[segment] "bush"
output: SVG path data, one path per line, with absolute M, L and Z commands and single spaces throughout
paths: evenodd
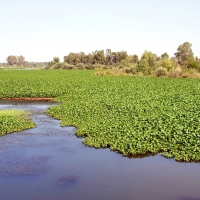
M 187 62 L 187 68 L 194 69 L 198 70 L 200 73 L 200 62 L 196 60 L 192 59 L 189 59 Z
M 78 63 L 77 65 L 76 63 L 76 68 L 81 70 L 84 69 L 85 69 L 86 65 L 83 63 Z
M 106 69 L 101 69 L 96 72 L 95 75 L 100 76 L 118 76 L 125 75 L 124 70 L 122 69 L 118 69 L 120 68 L 113 67 L 112 69 L 108 69 L 104 70 Z
M 96 68 L 92 65 L 87 65 L 85 68 L 85 69 L 90 70 L 94 70 Z
M 69 70 L 74 68 L 76 66 L 65 63 L 62 63 L 62 69 L 68 69 Z
M 161 67 L 166 68 L 168 71 L 174 67 L 175 67 L 175 65 L 174 61 L 166 58 L 163 59 L 158 62 L 158 66 Z
M 200 73 L 198 72 L 199 71 L 193 68 L 194 69 L 189 69 L 185 68 L 187 69 L 182 70 L 181 77 L 184 78 L 200 78 Z
M 166 68 L 162 67 L 158 67 L 160 68 L 156 69 L 155 74 L 157 77 L 166 77 L 168 73 Z
M 128 67 L 125 67 L 124 70 L 124 72 L 128 74 L 132 73 L 132 68 Z
M 98 63 L 96 63 L 93 65 L 95 68 L 96 69 L 104 68 L 106 66 Z
M 180 67 L 176 67 L 175 69 L 170 70 L 169 75 L 168 76 L 172 78 L 177 78 L 181 77 L 181 75 L 182 69 Z

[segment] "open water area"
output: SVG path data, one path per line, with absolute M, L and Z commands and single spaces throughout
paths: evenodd
M 46 110 L 55 103 L 47 102 L 26 102 L 0 101 L 0 109 L 17 109 L 28 110 L 32 112 L 32 120 L 37 124 L 36 128 L 10 134 L 0 137 L 0 200 L 98 200 L 200 200 L 200 167 L 199 163 L 179 163 L 171 159 L 167 159 L 159 155 L 142 158 L 128 158 L 121 155 L 108 149 L 96 149 L 85 146 L 82 142 L 83 138 L 77 138 L 75 135 L 76 128 L 72 127 L 60 127 L 60 121 L 52 118 L 46 114 Z

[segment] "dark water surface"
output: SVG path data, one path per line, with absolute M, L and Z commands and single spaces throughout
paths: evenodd
M 78 138 L 74 135 L 75 128 L 71 127 L 60 127 L 60 121 L 54 119 L 47 116 L 45 112 L 52 103 L 13 103 L 16 105 L 6 102 L 0 102 L 0 109 L 18 109 L 29 110 L 33 112 L 32 119 L 37 123 L 37 128 L 7 135 L 0 138 L 0 199 L 3 200 L 200 200 L 200 165 L 197 163 L 178 163 L 171 159 L 164 158 L 159 155 L 140 159 L 139 158 L 129 159 L 107 149 L 96 149 L 87 147 L 81 143 L 82 139 Z

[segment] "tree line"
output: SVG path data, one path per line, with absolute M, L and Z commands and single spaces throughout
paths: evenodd
M 165 75 L 170 72 L 170 73 L 174 70 L 174 72 L 180 74 L 180 71 L 193 70 L 193 72 L 200 73 L 200 60 L 198 57 L 194 57 L 194 54 L 192 50 L 192 44 L 188 42 L 184 42 L 184 43 L 178 46 L 177 50 L 174 54 L 174 56 L 170 58 L 167 52 L 165 52 L 159 56 L 155 54 L 150 51 L 145 51 L 140 58 L 137 54 L 132 55 L 128 55 L 127 51 L 119 51 L 117 52 L 110 49 L 105 50 L 97 50 L 91 53 L 87 54 L 83 52 L 75 53 L 71 52 L 63 58 L 63 62 L 62 63 L 58 57 L 54 57 L 52 61 L 48 62 L 27 62 L 23 55 L 18 56 L 11 55 L 6 58 L 7 63 L 0 63 L 0 66 L 6 67 L 10 66 L 15 67 L 38 67 L 48 69 L 96 69 L 115 70 L 120 69 L 119 72 L 121 73 L 125 73 L 149 75 L 153 73 L 159 76 Z
M 60 60 L 58 57 L 54 57 L 52 61 L 50 61 L 46 69 L 89 69 L 102 68 L 107 69 L 112 68 L 124 68 L 127 72 L 131 70 L 131 73 L 136 73 L 141 72 L 145 75 L 149 75 L 157 70 L 164 71 L 163 73 L 166 73 L 172 69 L 180 67 L 181 68 L 194 69 L 200 72 L 200 60 L 198 57 L 194 57 L 194 54 L 192 50 L 192 44 L 188 42 L 184 42 L 183 44 L 179 45 L 177 50 L 174 54 L 174 56 L 170 58 L 167 52 L 164 53 L 159 56 L 155 54 L 150 51 L 145 51 L 140 58 L 136 54 L 132 55 L 128 55 L 126 51 L 112 52 L 111 49 L 107 49 L 104 53 L 104 50 L 97 50 L 91 53 L 87 54 L 83 52 L 77 53 L 72 52 L 65 56 L 62 63 Z
M 45 68 L 48 64 L 48 62 L 30 62 L 26 61 L 24 56 L 20 55 L 21 56 L 9 55 L 6 60 L 6 63 L 0 63 L 0 66 L 5 67 L 18 67 L 35 68 L 33 67 Z

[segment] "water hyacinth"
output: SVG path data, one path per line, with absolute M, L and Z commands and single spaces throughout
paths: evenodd
M 15 132 L 20 131 L 31 128 L 35 127 L 35 123 L 30 121 L 30 120 L 28 117 L 28 113 L 24 111 L 16 110 L 0 110 L 0 136 L 5 135 L 5 134 Z
M 100 77 L 91 75 L 91 71 L 48 71 L 43 70 L 39 71 L 22 71 L 18 72 L 6 71 L 2 71 L 0 75 L 0 93 L 5 97 L 56 97 L 56 100 L 63 103 L 58 106 L 54 106 L 49 109 L 48 114 L 58 119 L 61 119 L 61 126 L 67 126 L 71 125 L 78 128 L 76 134 L 80 137 L 85 137 L 84 142 L 86 145 L 97 148 L 104 148 L 108 147 L 114 151 L 120 152 L 126 156 L 162 153 L 162 155 L 169 158 L 173 158 L 178 161 L 200 161 L 200 80 L 196 79 L 180 79 L 137 77 Z

